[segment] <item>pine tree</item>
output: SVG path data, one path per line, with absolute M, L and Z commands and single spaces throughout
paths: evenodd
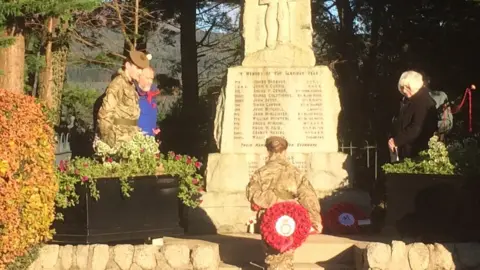
M 54 93 L 52 86 L 53 84 L 63 87 L 63 78 L 62 71 L 66 62 L 66 53 L 65 46 L 69 43 L 61 40 L 68 34 L 69 24 L 77 11 L 85 11 L 92 10 L 100 4 L 102 0 L 0 0 L 0 88 L 18 92 L 24 92 L 25 48 L 25 35 L 31 31 L 46 32 L 43 45 L 46 58 L 45 69 L 42 75 L 43 79 L 41 84 L 46 84 L 47 87 L 42 86 L 46 92 L 43 96 L 53 108 L 58 102 L 52 100 L 58 100 L 58 95 Z M 64 44 L 60 46 L 62 55 L 60 58 L 60 67 L 54 67 L 53 55 L 54 47 L 58 44 Z M 61 83 L 54 83 L 52 73 L 58 73 L 60 76 Z

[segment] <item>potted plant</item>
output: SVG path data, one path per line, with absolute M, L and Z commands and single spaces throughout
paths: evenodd
M 416 236 L 431 237 L 438 240 L 438 237 L 446 237 L 446 240 L 463 238 L 466 232 L 463 228 L 477 224 L 477 218 L 472 219 L 472 215 L 465 211 L 467 205 L 470 209 L 475 200 L 476 194 L 473 190 L 478 186 L 473 179 L 479 172 L 479 154 L 477 140 L 470 138 L 460 142 L 453 142 L 447 146 L 438 140 L 436 135 L 429 140 L 429 149 L 420 153 L 419 157 L 415 159 L 406 159 L 400 162 L 390 164 L 386 164 L 382 167 L 386 175 L 387 213 L 385 223 L 385 230 L 390 232 L 398 232 L 406 236 Z
M 142 240 L 183 233 L 183 229 L 179 225 L 179 199 L 185 206 L 196 207 L 200 202 L 200 196 L 203 189 L 202 177 L 197 173 L 202 164 L 195 159 L 187 156 L 170 153 L 164 156 L 159 153 L 159 144 L 154 137 L 139 133 L 130 140 L 116 148 L 112 148 L 98 139 L 95 143 L 96 155 L 92 158 L 76 158 L 70 161 L 61 161 L 57 173 L 59 185 L 59 191 L 56 198 L 57 218 L 53 225 L 56 232 L 54 240 L 62 242 L 75 243 L 102 243 L 137 240 Z

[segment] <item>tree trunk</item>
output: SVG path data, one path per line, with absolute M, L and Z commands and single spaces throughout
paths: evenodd
M 67 64 L 69 49 L 68 44 L 64 44 L 56 48 L 55 45 L 52 52 L 52 62 L 53 78 L 52 93 L 53 101 L 52 108 L 54 108 L 56 115 L 55 120 L 57 124 L 60 120 L 61 112 L 61 104 L 62 96 L 66 74 Z
M 47 106 L 51 109 L 53 109 L 54 99 L 52 91 L 53 77 L 53 73 L 52 64 L 53 60 L 52 53 L 52 49 L 53 41 L 52 43 L 53 23 L 53 17 L 49 17 L 47 25 L 47 33 L 45 49 L 45 65 L 40 73 L 39 82 L 39 98 L 44 101 L 45 101 Z
M 180 17 L 181 33 L 181 67 L 182 79 L 182 117 L 186 132 L 183 133 L 190 138 L 183 141 L 190 142 L 191 145 L 185 145 L 184 151 L 191 150 L 195 142 L 190 139 L 197 137 L 198 130 L 196 127 L 197 123 L 196 114 L 199 102 L 198 79 L 196 33 L 196 13 L 197 1 L 193 0 L 181 0 L 181 13 Z
M 53 112 L 55 116 L 55 123 L 58 123 L 60 119 L 61 107 L 61 101 L 65 78 L 69 48 L 67 43 L 59 39 L 54 45 L 50 38 L 47 43 L 45 54 L 46 65 L 42 70 L 39 77 L 39 97 L 46 102 L 48 106 Z M 49 24 L 49 30 L 53 30 L 53 23 L 51 29 Z
M 20 32 L 14 36 L 15 40 L 11 46 L 4 48 L 0 48 L 0 89 L 4 89 L 20 93 L 24 93 L 24 83 L 25 61 L 25 40 L 24 36 Z

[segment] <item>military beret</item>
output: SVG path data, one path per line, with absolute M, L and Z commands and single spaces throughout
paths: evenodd
M 142 69 L 149 67 L 149 60 L 145 54 L 145 53 L 139 51 L 133 50 L 132 49 L 129 53 L 129 59 L 127 59 L 135 65 Z

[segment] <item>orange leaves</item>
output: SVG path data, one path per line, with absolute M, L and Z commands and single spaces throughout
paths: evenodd
M 50 225 L 54 218 L 54 200 L 58 187 L 53 167 L 55 158 L 54 151 L 53 130 L 48 124 L 47 120 L 42 111 L 41 105 L 36 102 L 34 98 L 0 89 L 0 270 L 2 270 L 18 256 L 22 255 L 34 245 L 47 240 L 51 238 Z

